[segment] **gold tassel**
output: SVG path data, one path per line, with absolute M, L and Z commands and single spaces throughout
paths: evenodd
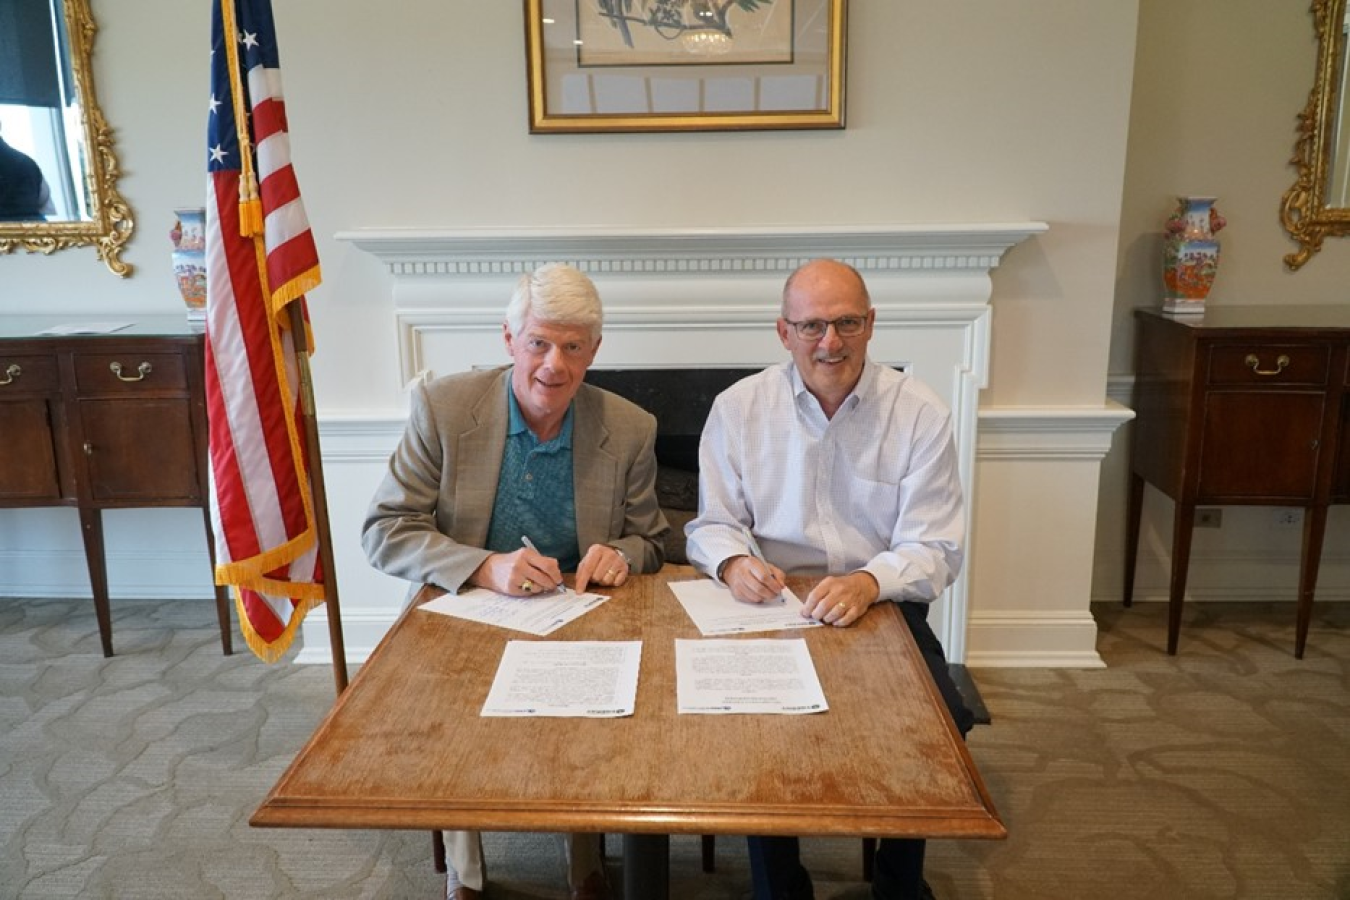
M 249 169 L 241 179 L 239 213 L 241 237 L 250 237 L 263 234 L 263 212 L 256 177 L 253 171 Z

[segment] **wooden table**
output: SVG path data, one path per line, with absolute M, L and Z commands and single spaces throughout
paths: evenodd
M 1210 308 L 1201 316 L 1169 317 L 1155 310 L 1137 310 L 1135 412 L 1127 518 L 1124 603 L 1132 603 L 1144 484 L 1151 483 L 1174 501 L 1167 652 L 1176 654 L 1196 505 L 1258 505 L 1303 507 L 1304 515 L 1296 618 L 1295 657 L 1304 655 L 1329 505 L 1350 503 L 1350 304 L 1313 307 L 1280 305 Z
M 700 636 L 665 582 L 698 577 L 693 568 L 668 566 L 660 574 L 633 578 L 605 604 L 546 639 L 643 640 L 635 715 L 616 719 L 544 719 L 479 717 L 507 640 L 530 636 L 410 608 L 395 624 L 250 820 L 256 826 L 624 833 L 630 835 L 709 834 L 817 835 L 1004 839 L 1007 833 L 898 611 L 884 603 L 848 630 L 829 627 L 756 636 L 807 640 L 830 710 L 815 715 L 677 715 L 674 640 Z M 651 867 L 645 872 L 624 872 L 628 896 L 656 896 L 665 892 L 664 838 L 629 841 L 628 868 Z M 803 595 L 812 582 L 794 578 Z M 421 601 L 440 592 L 424 588 Z

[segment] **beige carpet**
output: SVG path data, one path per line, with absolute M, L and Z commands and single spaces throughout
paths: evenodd
M 1292 898 L 1350 898 L 1350 603 L 1318 607 L 1305 661 L 1292 659 L 1293 610 L 1290 604 L 1190 604 L 1178 658 L 1165 656 L 1163 607 L 1098 607 L 1101 652 L 1111 666 L 1102 670 L 973 670 L 994 722 L 973 732 L 969 745 L 1012 835 L 1006 843 L 930 842 L 928 877 L 942 900 Z M 208 602 L 113 602 L 117 658 L 101 657 L 91 601 L 0 600 L 0 898 L 436 898 L 440 890 L 426 833 L 252 830 L 246 819 L 334 699 L 328 668 L 261 664 L 245 653 L 222 658 Z M 561 859 L 554 838 L 495 834 L 488 839 L 489 900 L 563 897 Z M 749 895 L 743 840 L 719 839 L 717 874 L 700 873 L 696 838 L 676 838 L 672 853 L 672 897 L 713 900 Z M 808 840 L 804 848 L 821 900 L 864 900 L 858 841 Z M 610 837 L 611 875 L 619 879 L 618 840 Z

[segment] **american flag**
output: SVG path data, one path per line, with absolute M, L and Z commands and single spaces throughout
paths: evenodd
M 313 495 L 305 450 L 300 376 L 288 307 L 321 282 L 317 254 L 292 167 L 271 0 L 213 0 L 210 113 L 208 127 L 206 392 L 209 420 L 212 511 L 217 550 L 216 582 L 233 586 L 244 638 L 256 655 L 270 663 L 286 652 L 305 613 L 324 599 Z

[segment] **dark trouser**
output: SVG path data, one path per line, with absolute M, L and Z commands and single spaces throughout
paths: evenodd
M 812 900 L 813 894 L 810 876 L 800 862 L 798 838 L 793 837 L 749 837 L 748 844 L 755 900 Z M 879 900 L 920 900 L 922 894 L 925 841 L 917 839 L 882 839 L 879 843 L 874 867 L 873 897 Z M 950 674 L 940 643 L 927 623 L 928 603 L 903 602 L 898 605 L 950 713 L 963 738 L 974 724 L 974 716 L 965 705 Z

